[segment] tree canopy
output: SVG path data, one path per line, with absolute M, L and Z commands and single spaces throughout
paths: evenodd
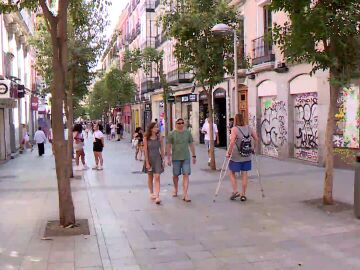
M 194 72 L 195 79 L 204 85 L 208 85 L 211 88 L 224 80 L 225 74 L 231 74 L 234 68 L 233 59 L 233 37 L 231 34 L 227 35 L 221 35 L 211 32 L 212 27 L 219 23 L 224 23 L 232 27 L 237 28 L 237 20 L 236 13 L 233 8 L 229 7 L 227 1 L 219 0 L 186 0 L 182 1 L 176 1 L 176 5 L 173 4 L 173 11 L 165 13 L 162 19 L 164 32 L 169 36 L 176 40 L 175 47 L 175 55 L 180 64 L 185 70 Z
M 274 11 L 283 11 L 289 16 L 289 20 L 283 25 L 275 24 L 273 31 L 273 39 L 283 52 L 288 62 L 305 62 L 313 64 L 313 71 L 331 69 L 337 78 L 332 78 L 332 82 L 345 83 L 355 76 L 354 71 L 359 71 L 360 57 L 360 31 L 359 27 L 360 17 L 360 2 L 357 0 L 333 0 L 323 1 L 301 0 L 294 1 L 290 0 L 273 0 L 271 6 Z

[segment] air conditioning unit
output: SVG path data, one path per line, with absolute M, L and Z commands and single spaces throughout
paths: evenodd
M 287 67 L 286 63 L 282 61 L 276 60 L 274 64 L 274 71 L 278 73 L 284 73 L 288 72 L 289 68 Z
M 11 98 L 11 86 L 12 82 L 10 80 L 6 80 L 7 79 L 3 80 L 0 80 L 0 98 Z

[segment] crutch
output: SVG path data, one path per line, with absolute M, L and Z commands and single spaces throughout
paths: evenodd
M 257 156 L 254 152 L 254 155 L 255 159 L 254 157 L 256 164 L 256 171 L 258 178 L 259 183 L 262 195 L 262 198 L 265 198 L 265 195 L 262 183 L 260 171 L 259 167 L 259 163 L 258 154 Z
M 230 162 L 231 156 L 228 158 L 225 156 L 220 173 L 219 179 L 215 193 L 213 198 L 213 202 L 215 202 L 215 199 L 218 195 L 220 188 L 222 180 L 225 178 L 228 168 L 229 162 Z

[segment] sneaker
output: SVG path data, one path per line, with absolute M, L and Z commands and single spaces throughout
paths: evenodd
M 103 166 L 100 166 L 96 169 L 99 170 L 103 170 Z
M 98 166 L 96 165 L 91 169 L 94 170 L 98 170 Z

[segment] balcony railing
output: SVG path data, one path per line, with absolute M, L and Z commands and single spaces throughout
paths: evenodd
M 182 83 L 191 83 L 193 79 L 193 74 L 189 73 L 190 72 L 185 72 L 179 69 L 175 69 L 177 70 L 172 71 L 167 74 L 167 82 L 171 85 L 178 85 Z
M 168 38 L 164 35 L 166 34 L 161 34 L 163 35 L 158 35 L 155 39 L 155 48 L 157 48 L 161 46 L 167 39 Z
M 257 38 L 252 41 L 253 49 L 253 56 L 252 65 L 256 65 L 264 63 L 271 62 L 275 61 L 275 55 L 273 52 L 272 48 L 272 44 L 268 41 L 266 39 L 263 35 L 262 37 Z
M 159 78 L 157 77 L 153 78 L 146 78 L 141 84 L 141 92 L 142 94 L 154 91 L 155 90 L 160 88 L 160 85 Z
M 156 8 L 155 4 L 155 0 L 146 0 L 146 12 L 155 12 L 155 8 Z

